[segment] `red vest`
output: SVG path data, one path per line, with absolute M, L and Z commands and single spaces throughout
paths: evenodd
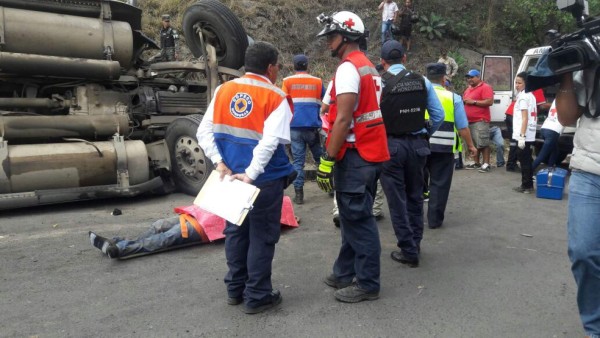
M 367 57 L 360 51 L 355 51 L 350 53 L 342 62 L 350 62 L 355 66 L 360 76 L 360 87 L 357 107 L 353 114 L 353 120 L 354 126 L 350 132 L 355 134 L 356 141 L 353 143 L 345 142 L 336 156 L 336 160 L 340 160 L 345 156 L 345 151 L 349 148 L 356 148 L 363 159 L 370 162 L 383 162 L 390 159 L 385 128 L 379 104 L 380 93 L 381 89 L 376 87 L 381 85 L 380 81 L 376 82 L 380 77 L 376 69 Z M 335 101 L 336 96 L 335 77 L 331 91 L 331 102 L 328 117 L 331 126 L 330 133 L 337 116 L 337 105 Z

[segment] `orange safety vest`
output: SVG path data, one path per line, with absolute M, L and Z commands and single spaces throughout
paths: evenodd
M 363 159 L 370 162 L 383 162 L 390 159 L 385 128 L 379 104 L 379 94 L 382 88 L 377 88 L 381 83 L 379 74 L 368 58 L 360 51 L 352 51 L 342 62 L 350 62 L 355 66 L 360 76 L 360 86 L 357 109 L 353 113 L 353 119 L 354 125 L 351 131 L 355 134 L 356 141 L 352 143 L 345 141 L 340 150 L 336 156 L 336 160 L 340 160 L 344 157 L 345 153 L 348 148 L 356 148 Z M 335 77 L 331 92 L 331 103 L 328 118 L 331 126 L 330 134 L 337 116 L 337 105 L 335 101 L 336 96 Z M 329 137 L 326 142 L 329 143 Z
M 319 114 L 321 106 L 321 100 L 323 93 L 323 87 L 322 80 L 305 72 L 299 72 L 294 75 L 284 78 L 283 81 L 282 90 L 291 97 L 294 105 L 294 115 L 291 124 L 291 128 L 320 128 L 322 123 Z
M 214 99 L 213 131 L 215 142 L 224 161 L 234 174 L 243 173 L 252 161 L 254 149 L 263 136 L 264 121 L 287 99 L 291 106 L 291 99 L 280 89 L 262 77 L 254 74 L 247 74 L 242 77 L 226 82 L 221 86 Z M 284 146 L 279 143 L 263 173 L 255 180 L 255 184 L 266 181 L 284 177 L 291 173 L 293 169 L 285 152 Z

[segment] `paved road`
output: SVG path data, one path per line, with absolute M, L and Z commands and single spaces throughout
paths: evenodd
M 389 217 L 379 222 L 382 245 L 382 290 L 380 300 L 347 305 L 334 300 L 332 290 L 320 281 L 329 272 L 340 244 L 339 231 L 332 225 L 330 211 L 332 200 L 311 182 L 305 189 L 307 203 L 295 209 L 302 219 L 301 228 L 284 232 L 277 247 L 273 273 L 274 285 L 282 291 L 284 302 L 279 310 L 252 316 L 243 314 L 239 308 L 225 304 L 226 293 L 222 280 L 226 270 L 222 242 L 123 261 L 109 260 L 88 243 L 87 231 L 95 230 L 102 234 L 132 236 L 145 230 L 153 220 L 169 216 L 173 207 L 192 203 L 188 196 L 176 194 L 164 197 L 89 202 L 0 213 L 0 336 L 5 337 L 177 337 L 181 336 L 228 337 L 462 337 L 583 337 L 575 302 L 575 287 L 566 253 L 566 201 L 544 200 L 510 191 L 519 181 L 519 175 L 496 169 L 487 174 L 464 170 L 456 172 L 444 228 L 425 231 L 420 268 L 411 269 L 392 261 L 388 255 L 396 247 Z M 116 206 L 124 211 L 122 216 L 109 215 Z

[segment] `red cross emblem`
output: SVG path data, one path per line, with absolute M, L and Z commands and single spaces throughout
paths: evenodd
M 344 23 L 348 28 L 352 29 L 352 28 L 355 24 L 355 22 L 353 22 L 352 18 L 347 19 L 349 20 L 344 21 Z

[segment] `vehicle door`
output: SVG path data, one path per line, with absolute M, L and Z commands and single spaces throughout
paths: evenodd
M 482 80 L 491 86 L 492 86 L 494 93 L 494 104 L 490 107 L 491 117 L 491 122 L 503 122 L 505 119 L 505 112 L 512 100 L 513 94 L 513 60 L 512 56 L 500 55 L 486 55 L 483 57 L 482 68 Z

